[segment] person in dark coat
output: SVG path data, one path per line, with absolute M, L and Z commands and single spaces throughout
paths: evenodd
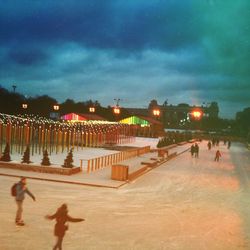
M 215 154 L 214 162 L 215 161 L 217 161 L 218 162 L 221 156 L 221 154 L 219 150 L 217 150 Z
M 195 143 L 194 150 L 195 158 L 198 158 L 199 156 L 199 147 L 197 143 Z
M 192 144 L 190 151 L 191 153 L 192 158 L 195 152 L 195 146 Z
M 53 246 L 53 250 L 59 249 L 60 250 L 62 249 L 62 242 L 65 235 L 65 233 L 68 229 L 68 224 L 67 226 L 66 222 L 80 222 L 85 220 L 81 218 L 72 218 L 72 217 L 68 215 L 68 209 L 66 204 L 62 204 L 61 207 L 58 208 L 55 214 L 51 215 L 48 215 L 44 218 L 51 220 L 55 219 L 56 221 L 55 227 L 54 230 L 54 234 L 57 238 L 57 241 L 54 247 Z
M 208 146 L 208 150 L 211 150 L 212 145 L 210 140 L 207 145 Z
M 16 188 L 16 194 L 15 198 L 17 206 L 16 219 L 15 218 L 16 225 L 20 226 L 24 226 L 25 224 L 22 219 L 23 206 L 23 202 L 25 198 L 25 194 L 28 194 L 33 200 L 34 201 L 36 200 L 34 195 L 28 190 L 27 185 L 27 181 L 25 177 L 21 177 L 20 181 L 17 183 Z

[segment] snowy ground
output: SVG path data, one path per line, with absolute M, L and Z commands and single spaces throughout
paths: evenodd
M 71 223 L 64 240 L 63 245 L 64 250 L 102 249 L 123 250 L 131 249 L 136 250 L 163 250 L 224 250 L 250 249 L 249 237 L 250 231 L 250 210 L 249 191 L 250 152 L 241 144 L 233 144 L 230 150 L 221 144 L 222 159 L 219 163 L 213 161 L 216 147 L 208 152 L 205 141 L 200 146 L 200 155 L 199 159 L 192 158 L 188 152 L 182 154 L 119 189 L 92 188 L 84 186 L 28 180 L 29 189 L 38 197 L 35 203 L 27 196 L 24 205 L 24 216 L 27 226 L 18 229 L 13 223 L 15 214 L 16 206 L 10 194 L 10 187 L 17 178 L 0 176 L 0 250 L 16 250 L 52 249 L 54 242 L 53 230 L 54 222 L 45 220 L 44 215 L 53 213 L 64 201 L 68 204 L 70 215 L 77 217 L 84 217 L 87 221 L 80 223 Z

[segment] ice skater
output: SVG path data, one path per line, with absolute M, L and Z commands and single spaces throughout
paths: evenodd
M 221 154 L 219 150 L 217 150 L 215 156 L 214 161 L 220 162 L 219 161 L 219 160 L 221 156 Z
M 195 152 L 195 147 L 196 146 L 192 145 L 190 150 L 191 154 L 192 158 Z
M 45 218 L 51 220 L 56 219 L 56 222 L 54 230 L 54 234 L 57 238 L 57 241 L 54 247 L 53 246 L 53 250 L 59 249 L 60 250 L 62 249 L 62 242 L 65 235 L 65 233 L 68 229 L 68 224 L 67 226 L 66 222 L 80 222 L 85 220 L 81 218 L 73 218 L 68 215 L 68 209 L 66 204 L 62 204 L 61 207 L 58 208 L 55 214 L 45 216 Z
M 197 143 L 195 143 L 194 150 L 195 158 L 198 158 L 199 156 L 199 147 Z
M 25 177 L 21 177 L 20 181 L 17 183 L 13 185 L 14 192 L 13 196 L 15 196 L 15 198 L 17 206 L 16 217 L 15 221 L 16 225 L 20 226 L 24 226 L 25 224 L 23 220 L 22 219 L 23 206 L 23 202 L 25 198 L 25 193 L 27 193 L 33 200 L 34 201 L 36 200 L 34 195 L 28 190 L 27 186 L 27 182 Z

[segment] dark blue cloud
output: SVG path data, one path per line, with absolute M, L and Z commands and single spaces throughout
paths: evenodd
M 0 0 L 0 81 L 3 87 L 11 86 L 15 82 L 21 92 L 26 95 L 49 94 L 61 101 L 70 98 L 78 100 L 91 99 L 98 100 L 104 105 L 110 105 L 114 98 L 122 98 L 127 106 L 134 106 L 147 105 L 151 99 L 159 99 L 160 103 L 168 99 L 171 103 L 187 102 L 198 105 L 204 102 L 220 101 L 225 105 L 222 109 L 225 115 L 227 107 L 231 113 L 230 104 L 240 103 L 239 107 L 250 106 L 246 93 L 250 93 L 249 76 L 250 49 L 249 40 L 249 11 L 250 3 L 244 0 L 235 1 L 230 0 L 226 2 L 213 0 L 104 0 L 61 0 L 47 1 L 16 0 L 6 1 Z
M 0 25 L 1 29 L 1 42 L 8 41 L 18 41 L 22 43 L 30 42 L 31 43 L 36 41 L 45 43 L 53 41 L 73 41 L 89 47 L 128 50 L 144 49 L 146 47 L 156 47 L 169 50 L 192 45 L 199 39 L 194 30 L 196 23 L 192 20 L 193 14 L 193 10 L 190 1 L 186 1 L 180 5 L 177 1 L 148 1 L 144 3 L 141 1 L 91 1 L 89 0 L 82 3 L 76 2 L 68 3 L 61 1 L 45 2 L 43 6 L 35 2 L 24 1 L 25 4 L 17 2 L 4 3 L 8 6 L 1 11 Z
M 28 49 L 28 47 L 25 51 L 25 49 L 15 50 L 10 50 L 10 53 L 9 51 L 7 60 L 8 59 L 15 63 L 23 65 L 30 65 L 34 66 L 34 64 L 40 63 L 45 61 L 47 59 L 47 55 L 42 51 L 33 49 Z

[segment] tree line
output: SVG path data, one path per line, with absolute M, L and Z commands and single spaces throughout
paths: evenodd
M 13 114 L 13 115 L 22 114 L 35 114 L 49 119 L 51 113 L 55 112 L 53 108 L 54 104 L 59 104 L 59 114 L 62 115 L 73 112 L 76 113 L 89 113 L 89 107 L 95 107 L 95 114 L 99 115 L 110 121 L 114 121 L 118 119 L 122 119 L 128 116 L 128 112 L 124 109 L 119 116 L 115 115 L 111 106 L 106 107 L 102 107 L 98 101 L 86 100 L 88 101 L 76 102 L 72 99 L 68 99 L 63 102 L 60 105 L 56 99 L 51 97 L 47 95 L 36 96 L 27 98 L 23 95 L 17 92 L 10 91 L 0 86 L 0 113 Z M 27 106 L 24 110 L 22 104 L 27 104 Z
M 0 113 L 13 114 L 15 115 L 20 114 L 34 114 L 48 118 L 50 117 L 50 113 L 54 111 L 53 106 L 59 102 L 56 99 L 46 95 L 31 97 L 27 98 L 23 95 L 17 92 L 13 91 L 9 91 L 0 85 Z M 191 123 L 186 127 L 177 126 L 176 129 L 191 129 L 210 130 L 218 131 L 233 135 L 239 136 L 245 138 L 250 142 L 250 107 L 249 107 L 237 113 L 235 119 L 227 120 L 229 119 L 223 119 L 216 117 L 204 117 L 199 121 L 195 121 Z M 99 115 L 106 119 L 110 121 L 114 121 L 122 119 L 129 116 L 131 114 L 125 109 L 121 108 L 121 112 L 119 115 L 115 115 L 111 106 L 106 107 L 102 107 L 98 101 L 86 100 L 88 101 L 76 102 L 72 99 L 68 99 L 61 103 L 60 104 L 60 109 L 59 111 L 61 115 L 73 112 L 78 113 L 89 113 L 89 107 L 95 107 L 95 114 Z M 25 110 L 21 105 L 25 103 L 27 104 L 27 108 Z

